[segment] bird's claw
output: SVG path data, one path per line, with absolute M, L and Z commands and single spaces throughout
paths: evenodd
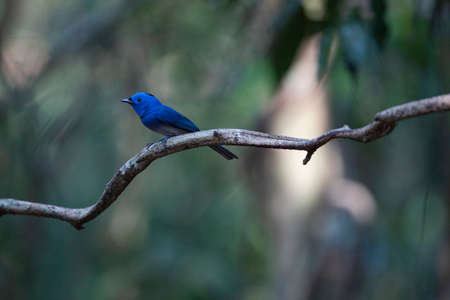
M 151 142 L 146 145 L 146 148 L 148 148 L 152 145 L 156 143 L 160 142 L 164 145 L 162 146 L 166 146 L 167 140 L 171 137 L 167 136 L 161 139 L 156 142 Z
M 167 136 L 163 138 L 159 141 L 162 142 L 165 147 L 166 145 L 166 144 L 168 140 L 168 139 L 171 137 Z

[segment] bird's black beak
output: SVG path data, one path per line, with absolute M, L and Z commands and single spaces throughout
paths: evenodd
M 132 98 L 129 98 L 120 100 L 122 102 L 128 103 L 131 104 L 133 103 L 131 99 Z

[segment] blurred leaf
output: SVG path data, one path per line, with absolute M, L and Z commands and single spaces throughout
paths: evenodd
M 371 37 L 367 29 L 364 25 L 361 20 L 357 19 L 353 19 L 345 23 L 340 26 L 339 31 L 342 52 L 344 61 L 348 70 L 351 74 L 356 81 L 356 79 L 359 71 L 363 64 L 365 64 L 369 56 L 369 52 L 371 49 Z
M 377 42 L 377 46 L 381 49 L 383 49 L 385 44 L 386 39 L 388 35 L 388 27 L 385 19 L 386 17 L 386 0 L 372 0 L 371 3 L 372 10 L 374 14 L 374 18 L 371 22 L 372 34 Z
M 323 77 L 328 69 L 331 62 L 331 54 L 333 38 L 334 38 L 335 31 L 331 29 L 327 30 L 325 30 L 322 34 L 321 42 L 320 46 L 319 61 L 318 77 L 319 79 Z

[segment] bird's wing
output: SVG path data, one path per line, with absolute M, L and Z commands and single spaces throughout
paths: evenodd
M 156 116 L 159 121 L 167 126 L 172 126 L 186 131 L 189 132 L 199 131 L 199 129 L 194 123 L 184 116 L 173 109 L 169 107 L 165 106 L 162 106 L 160 110 L 158 112 Z

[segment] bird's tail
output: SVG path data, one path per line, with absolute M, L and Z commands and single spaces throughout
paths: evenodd
M 217 152 L 225 158 L 225 159 L 230 160 L 234 159 L 238 159 L 238 157 L 233 153 L 225 148 L 225 147 L 217 145 L 213 145 L 215 146 L 210 146 L 210 148 Z

